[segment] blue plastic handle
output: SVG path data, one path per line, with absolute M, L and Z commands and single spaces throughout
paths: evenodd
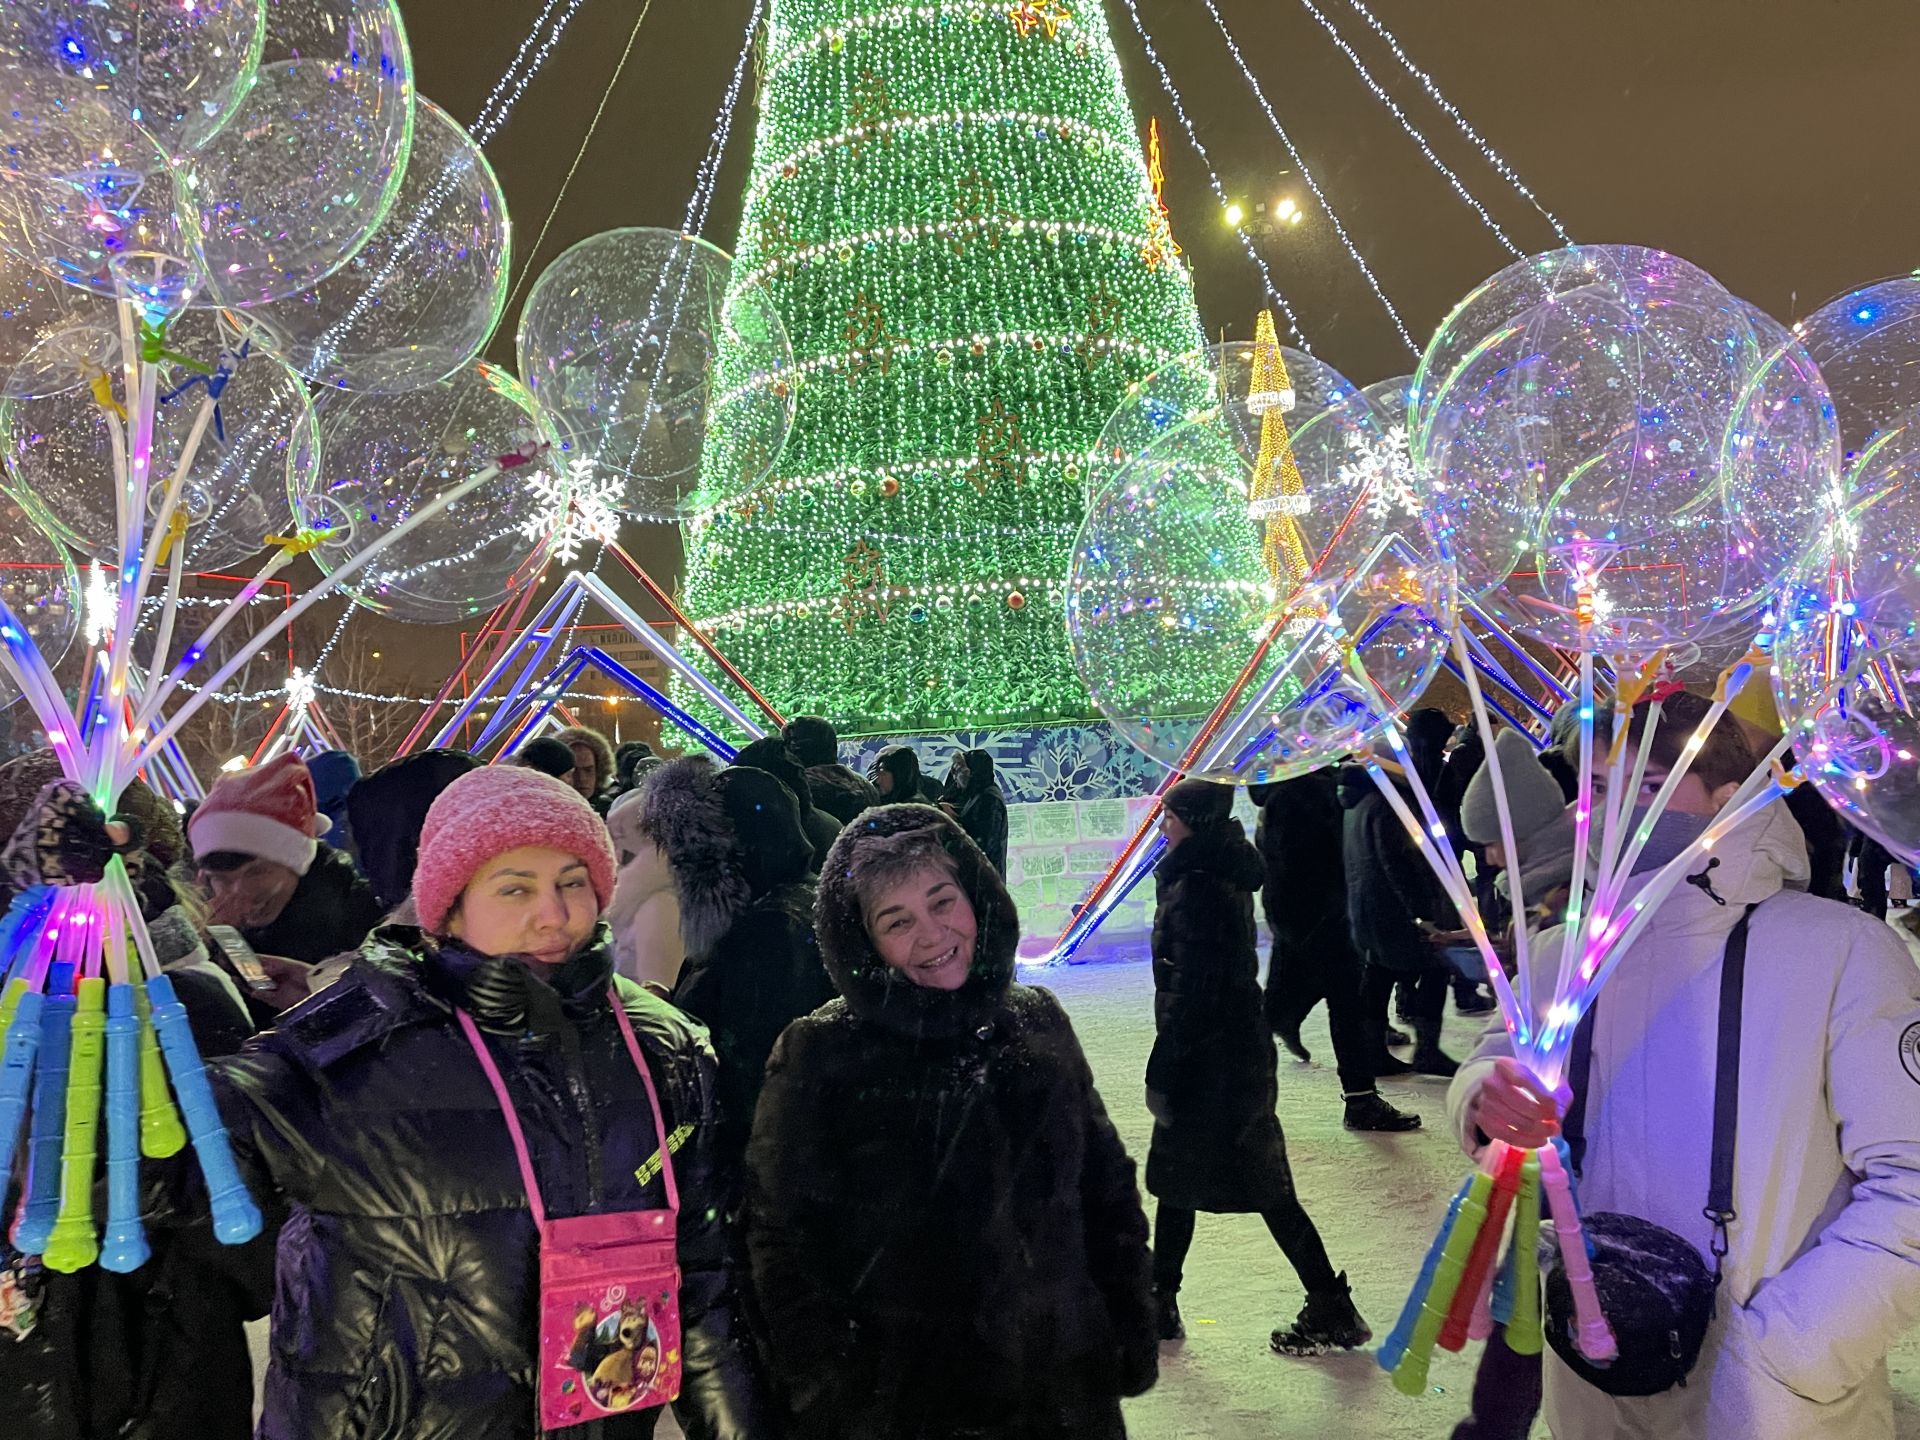
M 1426 1255 L 1415 1283 L 1396 1323 L 1376 1355 L 1376 1360 L 1389 1374 L 1397 1369 L 1408 1348 L 1440 1261 L 1474 1177 L 1470 1173 L 1451 1201 L 1445 1218 Z
M 175 996 L 169 976 L 162 974 L 146 981 L 151 1014 L 167 1062 L 169 1074 L 206 1181 L 216 1237 L 224 1244 L 238 1245 L 257 1237 L 263 1226 L 262 1216 L 239 1175 L 205 1069 L 192 1036 L 185 1010 Z
M 107 989 L 106 1080 L 108 1207 L 99 1264 L 115 1273 L 129 1273 L 145 1263 L 151 1254 L 141 1217 L 139 1172 L 140 1160 L 140 1089 L 138 1048 L 140 1028 L 131 984 L 115 984 Z
M 11 1175 L 15 1149 L 19 1139 L 33 1080 L 35 1056 L 41 1041 L 45 997 L 37 992 L 26 992 L 19 997 L 6 1037 L 4 1050 L 0 1050 L 0 1175 Z
M 56 992 L 45 997 L 34 1081 L 26 1195 L 14 1236 L 14 1247 L 25 1254 L 42 1255 L 58 1217 L 72 1018 L 77 1004 L 73 994 Z

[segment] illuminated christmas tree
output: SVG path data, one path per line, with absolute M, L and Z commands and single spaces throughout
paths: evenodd
M 1093 712 L 1070 661 L 1063 620 L 1066 561 L 1085 504 L 1086 456 L 1131 382 L 1204 342 L 1190 281 L 1159 200 L 1157 136 L 1151 158 L 1137 133 L 1099 0 L 908 4 L 893 0 L 773 0 L 763 63 L 760 116 L 733 277 L 770 288 L 794 342 L 798 407 L 787 444 L 771 471 L 743 427 L 727 428 L 743 376 L 723 350 L 716 371 L 717 406 L 703 461 L 700 508 L 687 528 L 687 607 L 770 699 L 790 712 L 823 712 L 850 730 L 904 732 L 1075 719 Z

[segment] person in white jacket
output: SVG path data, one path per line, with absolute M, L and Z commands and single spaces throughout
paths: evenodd
M 676 983 L 684 958 L 679 909 L 672 872 L 663 852 L 639 827 L 644 785 L 617 798 L 606 819 L 620 863 L 612 896 L 604 916 L 613 933 L 615 963 L 619 973 L 640 984 L 657 987 L 664 996 Z
M 1545 1409 L 1556 1440 L 1890 1440 L 1895 1435 L 1886 1354 L 1897 1334 L 1920 1318 L 1920 972 L 1890 928 L 1848 907 L 1802 893 L 1808 871 L 1803 836 L 1784 804 L 1773 804 L 1717 842 L 1690 882 L 1676 887 L 1601 992 L 1595 1016 L 1579 1199 L 1584 1212 L 1619 1211 L 1657 1223 L 1694 1243 L 1711 1268 L 1712 1224 L 1706 1217 L 1720 974 L 1725 940 L 1746 907 L 1754 903 L 1745 982 L 1732 1226 L 1715 1319 L 1687 1384 L 1651 1398 L 1613 1398 L 1586 1383 L 1548 1352 Z M 1559 1129 L 1557 1101 L 1514 1058 L 1505 1032 L 1495 1024 L 1452 1083 L 1448 1114 L 1469 1154 L 1494 1138 L 1527 1147 L 1543 1143 Z M 1731 725 L 1710 736 L 1649 845 L 1655 863 L 1636 866 L 1639 884 L 1702 829 L 1753 765 L 1752 753 Z M 1680 695 L 1656 730 L 1643 805 L 1666 774 L 1706 704 Z M 1561 932 L 1547 932 L 1531 952 L 1536 995 L 1552 987 Z

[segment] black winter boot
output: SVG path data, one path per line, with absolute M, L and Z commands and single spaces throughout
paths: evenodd
M 1273 1025 L 1274 1033 L 1282 1045 L 1293 1058 L 1302 1063 L 1310 1062 L 1311 1056 L 1300 1035 L 1300 1026 L 1298 1022 L 1290 1024 L 1280 1023 Z
M 1185 1339 L 1185 1330 L 1177 1303 L 1177 1290 L 1163 1289 L 1156 1285 L 1154 1292 L 1157 1316 L 1158 1337 L 1163 1342 L 1179 1341 Z
M 1350 1131 L 1396 1133 L 1419 1129 L 1423 1123 L 1420 1116 L 1398 1110 L 1374 1090 L 1358 1094 L 1346 1095 L 1345 1102 L 1344 1128 Z
M 1450 1078 L 1455 1075 L 1459 1067 L 1458 1062 L 1443 1052 L 1439 1045 L 1441 1022 L 1436 1018 L 1416 1021 L 1416 1046 L 1411 1062 L 1412 1072 L 1416 1074 Z
M 1272 1332 L 1269 1346 L 1278 1354 L 1294 1356 L 1312 1356 L 1336 1349 L 1353 1349 L 1369 1343 L 1372 1332 L 1353 1304 L 1345 1272 L 1336 1277 L 1334 1287 L 1318 1292 L 1311 1292 L 1292 1327 Z

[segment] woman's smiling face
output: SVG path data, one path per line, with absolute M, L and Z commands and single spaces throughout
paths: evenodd
M 973 961 L 978 924 L 974 907 L 950 870 L 934 863 L 911 872 L 876 894 L 865 908 L 865 921 L 869 936 L 885 963 L 919 987 L 949 991 L 958 990 L 967 980 Z

